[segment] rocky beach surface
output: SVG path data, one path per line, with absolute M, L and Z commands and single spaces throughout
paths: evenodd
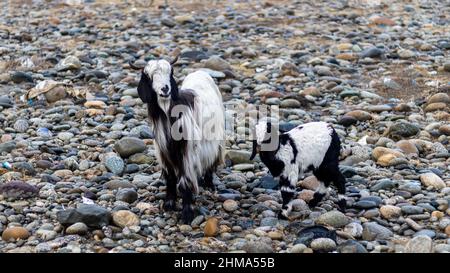
M 0 252 L 265 252 L 299 253 L 332 252 L 371 253 L 382 252 L 450 252 L 450 3 L 445 1 L 372 1 L 310 1 L 186 1 L 153 1 L 134 1 L 70 0 L 60 1 L 2 1 L 0 9 Z M 226 164 L 215 176 L 216 192 L 201 189 L 196 201 L 196 217 L 190 225 L 181 224 L 179 212 L 164 212 L 161 207 L 166 188 L 155 155 L 153 133 L 147 119 L 147 108 L 138 97 L 136 89 L 141 73 L 130 68 L 129 61 L 140 67 L 153 58 L 169 58 L 176 49 L 180 50 L 180 58 L 174 67 L 175 77 L 181 82 L 188 73 L 200 69 L 207 71 L 216 81 L 223 96 L 227 117 Z M 319 183 L 310 172 L 298 182 L 298 192 L 290 220 L 277 219 L 282 199 L 277 184 L 260 160 L 250 161 L 251 142 L 243 137 L 250 132 L 245 120 L 232 120 L 234 114 L 250 106 L 274 105 L 280 107 L 280 126 L 285 130 L 306 122 L 325 121 L 333 124 L 342 141 L 341 169 L 347 180 L 347 211 L 343 213 L 337 210 L 335 189 L 314 209 L 307 204 Z

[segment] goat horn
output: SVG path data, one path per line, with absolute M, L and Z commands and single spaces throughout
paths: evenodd
M 178 48 L 177 47 L 173 53 L 174 57 L 170 62 L 171 65 L 175 64 L 179 58 L 181 52 L 182 51 Z
M 129 65 L 132 69 L 137 70 L 142 70 L 143 68 L 144 67 L 139 67 L 133 64 L 132 61 L 129 61 Z

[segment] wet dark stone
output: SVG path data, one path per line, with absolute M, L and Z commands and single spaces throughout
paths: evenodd
M 133 163 L 131 164 L 127 164 L 125 169 L 125 173 L 135 173 L 139 171 L 139 165 Z
M 86 191 L 84 194 L 84 197 L 92 200 L 97 200 L 97 195 L 94 193 L 90 191 Z
M 384 50 L 381 49 L 376 47 L 371 47 L 361 52 L 361 57 L 364 58 L 368 57 L 373 58 L 377 58 L 381 57 L 384 53 Z
M 38 195 L 39 190 L 36 186 L 20 181 L 13 181 L 8 183 L 0 185 L 0 194 L 2 194 L 5 198 L 10 199 L 16 200 L 17 199 L 24 199 L 34 197 Z
M 328 229 L 324 226 L 318 225 L 310 227 L 307 227 L 303 229 L 297 234 L 297 238 L 294 244 L 303 244 L 309 246 L 311 242 L 315 239 L 320 238 L 327 238 L 331 239 L 336 242 L 336 233 L 334 230 L 332 231 Z
M 339 167 L 339 168 L 341 172 L 346 178 L 350 178 L 356 175 L 357 175 L 357 174 L 356 170 L 352 167 L 350 166 L 346 166 L 342 165 L 340 166 Z
M 19 71 L 17 71 L 11 74 L 11 80 L 15 83 L 29 82 L 33 82 L 33 80 L 32 76 L 27 73 Z
M 97 228 L 101 228 L 108 225 L 111 219 L 111 215 L 108 210 L 100 206 L 96 205 L 80 204 L 79 208 L 73 209 L 69 209 L 58 211 L 56 215 L 59 222 L 64 225 L 70 225 L 78 222 L 82 222 L 90 227 Z
M 241 218 L 237 220 L 235 225 L 242 227 L 243 230 L 249 229 L 253 227 L 254 224 L 254 220 L 242 217 L 243 218 Z
M 350 116 L 343 116 L 338 122 L 338 124 L 342 125 L 346 127 L 348 127 L 357 123 L 359 121 L 355 118 Z
M 291 123 L 285 122 L 280 122 L 279 126 L 279 130 L 282 132 L 286 132 L 291 130 L 296 127 L 298 126 L 296 125 Z
M 201 51 L 187 51 L 180 54 L 180 59 L 189 59 L 197 62 L 204 59 L 207 59 L 209 56 L 210 55 L 205 52 Z
M 366 200 L 361 200 L 363 201 L 357 201 L 353 206 L 360 209 L 368 209 L 372 208 L 377 207 L 377 204 L 375 202 Z
M 261 178 L 261 182 L 260 187 L 267 189 L 277 189 L 278 187 L 278 183 L 272 176 L 268 175 L 265 176 Z

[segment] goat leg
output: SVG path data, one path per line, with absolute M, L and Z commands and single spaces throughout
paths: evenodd
M 283 176 L 280 177 L 280 182 L 282 201 L 282 209 L 279 214 L 278 217 L 281 219 L 287 219 L 289 214 L 292 209 L 292 207 L 291 203 L 296 191 L 295 188 L 295 182 L 290 181 L 290 180 Z
M 182 222 L 185 224 L 190 224 L 194 218 L 194 208 L 193 210 L 194 204 L 193 191 L 192 187 L 189 186 L 190 183 L 188 182 L 187 178 L 184 177 L 180 179 L 178 186 L 178 187 L 182 197 Z
M 205 174 L 203 179 L 201 179 L 198 181 L 202 184 L 200 185 L 206 189 L 210 189 L 211 192 L 215 191 L 215 186 L 213 182 L 213 171 L 210 169 L 208 169 Z
M 163 171 L 163 175 L 166 181 L 166 196 L 164 201 L 163 208 L 166 211 L 171 211 L 176 209 L 176 204 L 177 190 L 176 188 L 177 182 L 175 174 L 171 171 Z

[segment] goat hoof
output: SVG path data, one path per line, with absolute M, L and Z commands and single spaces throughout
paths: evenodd
M 187 207 L 188 208 L 183 208 L 182 215 L 182 220 L 184 224 L 190 224 L 194 218 L 194 212 L 191 208 Z
M 175 200 L 169 199 L 167 200 L 165 200 L 163 205 L 163 209 L 166 211 L 172 211 L 176 209 L 176 205 Z
M 210 190 L 208 191 L 214 192 L 216 189 L 215 185 L 213 184 L 209 185 L 205 185 L 205 187 L 203 188 Z
M 318 204 L 319 202 L 312 200 L 308 203 L 308 204 L 310 208 L 315 208 Z
M 281 210 L 278 214 L 278 219 L 283 220 L 288 220 L 288 219 L 282 212 Z
M 338 205 L 339 211 L 340 211 L 344 213 L 346 210 L 346 200 L 342 199 L 344 200 L 340 200 L 338 201 Z

